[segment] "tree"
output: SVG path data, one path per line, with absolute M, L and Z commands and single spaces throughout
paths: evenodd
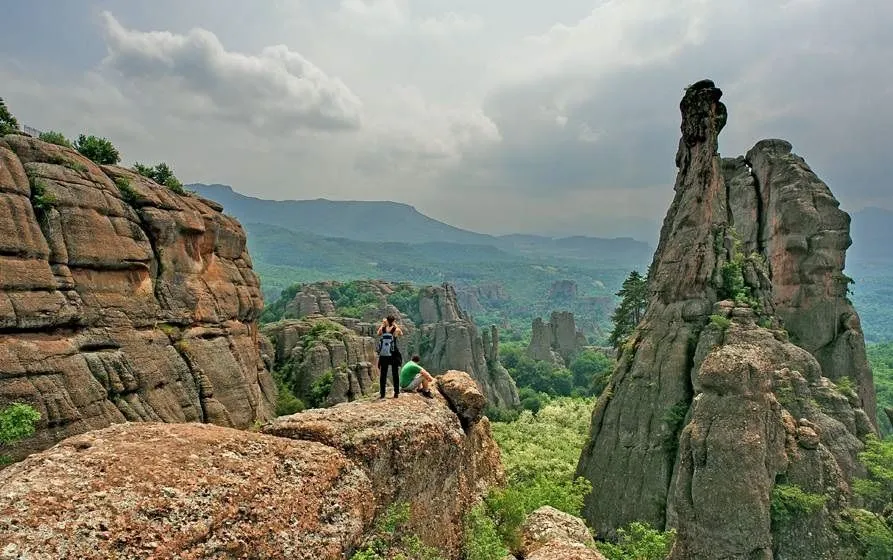
M 35 425 L 40 418 L 40 413 L 36 411 L 33 407 L 27 404 L 17 403 L 13 403 L 0 411 L 0 450 L 4 446 L 6 446 L 31 436 L 35 430 Z M 4 455 L 0 454 L 0 466 L 8 464 L 12 461 Z
M 633 332 L 643 317 L 647 304 L 647 278 L 642 276 L 638 271 L 632 271 L 622 285 L 622 289 L 615 294 L 623 299 L 612 315 L 613 328 L 608 339 L 615 349 L 619 349 Z
M 0 98 L 0 136 L 10 133 L 19 129 L 19 125 L 15 117 L 11 114 L 2 98 Z
M 46 142 L 66 147 L 71 148 L 72 146 L 70 142 L 61 132 L 53 131 L 46 131 L 48 132 L 43 132 L 39 135 L 39 139 Z
M 117 163 L 121 160 L 120 155 L 116 147 L 112 144 L 110 140 L 92 135 L 88 136 L 81 134 L 75 143 L 75 149 L 89 159 L 98 164 L 112 165 Z
M 158 164 L 153 167 L 136 162 L 132 168 L 141 175 L 150 179 L 161 185 L 164 185 L 177 194 L 184 195 L 186 194 L 181 182 L 177 179 L 169 165 L 163 162 Z

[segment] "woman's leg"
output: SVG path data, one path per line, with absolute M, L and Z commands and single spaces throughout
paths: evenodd
M 392 378 L 394 390 L 394 398 L 398 397 L 400 391 L 399 368 L 399 362 L 396 360 L 394 360 L 391 365 L 392 365 Z
M 378 363 L 380 371 L 380 398 L 385 398 L 386 387 L 387 381 L 387 369 L 389 365 L 389 360 L 386 358 L 379 358 Z

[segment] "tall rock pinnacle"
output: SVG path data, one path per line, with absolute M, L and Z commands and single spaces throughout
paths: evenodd
M 742 558 L 805 557 L 840 546 L 834 523 L 850 497 L 849 483 L 858 472 L 856 455 L 862 447 L 861 438 L 875 430 L 875 395 L 858 316 L 846 296 L 847 279 L 842 273 L 846 248 L 850 245 L 849 220 L 831 193 L 784 141 L 760 141 L 745 157 L 723 160 L 717 152 L 718 136 L 728 118 L 721 91 L 708 79 L 688 87 L 681 103 L 682 120 L 674 198 L 666 216 L 649 274 L 650 301 L 642 322 L 624 346 L 612 379 L 594 409 L 590 436 L 577 470 L 594 486 L 584 505 L 584 515 L 599 534 L 610 537 L 620 527 L 637 520 L 680 532 L 673 558 Z M 772 488 L 783 483 L 835 499 L 807 522 L 815 535 L 808 550 L 770 523 L 769 505 Z M 848 395 L 833 382 L 849 377 L 857 391 Z

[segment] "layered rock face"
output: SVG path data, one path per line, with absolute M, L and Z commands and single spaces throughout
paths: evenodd
M 413 354 L 418 353 L 425 368 L 433 374 L 441 374 L 449 370 L 466 371 L 476 381 L 491 404 L 504 407 L 516 406 L 519 402 L 516 385 L 498 359 L 498 331 L 494 328 L 482 334 L 460 306 L 454 288 L 449 285 L 412 288 L 413 296 L 410 302 L 403 306 L 404 313 L 389 301 L 398 290 L 408 293 L 409 287 L 378 281 L 356 283 L 357 291 L 367 295 L 369 301 L 358 318 L 342 317 L 330 294 L 343 285 L 335 281 L 304 286 L 287 306 L 286 317 L 302 318 L 309 322 L 319 321 L 321 317 L 339 324 L 361 337 L 356 344 L 372 354 L 348 351 L 346 361 L 336 357 L 336 353 L 330 346 L 325 350 L 313 350 L 321 354 L 327 352 L 342 370 L 346 370 L 344 386 L 333 398 L 333 403 L 349 400 L 360 394 L 372 394 L 377 391 L 378 378 L 374 367 L 367 376 L 367 366 L 375 361 L 373 338 L 383 316 L 395 314 L 405 334 L 398 343 L 405 362 Z M 291 335 L 282 352 L 277 351 L 277 367 L 282 367 L 290 356 L 295 356 L 298 339 Z M 265 330 L 277 341 L 283 329 L 294 331 L 300 330 L 293 320 L 287 319 Z M 351 354 L 370 359 L 353 363 Z M 308 376 L 315 379 L 321 374 L 317 367 Z M 372 388 L 365 380 L 371 376 Z
M 70 558 L 221 558 L 316 559 L 349 557 L 372 527 L 374 516 L 398 500 L 410 502 L 412 528 L 427 545 L 440 547 L 449 557 L 455 557 L 462 537 L 462 515 L 493 486 L 503 483 L 498 448 L 490 435 L 488 419 L 477 414 L 465 430 L 450 405 L 468 414 L 483 397 L 467 375 L 456 373 L 453 378 L 455 399 L 468 395 L 472 403 L 409 395 L 393 401 L 350 403 L 278 419 L 259 434 L 208 425 L 140 423 L 119 425 L 71 438 L 0 472 L 0 531 L 0 556 Z
M 574 355 L 581 351 L 587 342 L 584 335 L 577 330 L 574 315 L 565 311 L 560 312 L 556 311 L 551 314 L 550 321 L 546 324 L 540 317 L 533 320 L 531 340 L 527 350 L 528 355 L 535 360 L 556 362 L 554 363 L 563 365 L 571 362 Z
M 13 401 L 30 402 L 42 415 L 36 434 L 11 451 L 16 459 L 71 435 L 125 421 L 207 422 L 243 428 L 272 417 L 276 388 L 258 353 L 256 319 L 264 305 L 246 248 L 244 231 L 236 221 L 222 214 L 220 205 L 192 196 L 180 196 L 126 169 L 113 166 L 99 167 L 73 150 L 20 135 L 10 135 L 0 139 L 0 404 Z
M 650 301 L 642 323 L 624 347 L 611 381 L 595 407 L 589 440 L 580 459 L 578 473 L 594 483 L 583 513 L 601 535 L 611 536 L 615 529 L 637 519 L 680 531 L 672 558 L 727 559 L 780 558 L 847 558 L 834 529 L 841 513 L 848 506 L 862 437 L 874 431 L 874 391 L 857 315 L 846 297 L 843 256 L 849 244 L 849 220 L 827 188 L 782 141 L 761 141 L 744 158 L 722 161 L 717 152 L 717 137 L 727 118 L 720 91 L 708 80 L 689 87 L 682 101 L 682 135 L 676 160 L 678 171 L 674 200 L 666 216 L 649 276 Z M 789 484 L 826 497 L 822 509 L 791 522 L 810 534 L 809 539 L 795 539 L 790 527 L 770 524 L 770 495 L 778 484 Z M 850 398 L 832 382 L 848 376 L 858 389 Z

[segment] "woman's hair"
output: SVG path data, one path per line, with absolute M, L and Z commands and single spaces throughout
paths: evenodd
M 414 362 L 419 363 L 420 361 L 420 356 L 418 355 L 413 355 L 411 359 Z
M 388 315 L 386 318 L 387 322 L 389 326 L 392 326 L 396 320 L 396 317 L 393 315 Z

